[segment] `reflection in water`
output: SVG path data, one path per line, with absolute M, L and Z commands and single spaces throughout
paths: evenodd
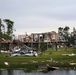
M 59 70 L 49 71 L 48 73 L 38 72 L 29 72 L 31 73 L 26 72 L 23 70 L 2 70 L 1 72 L 0 70 L 0 75 L 47 75 L 45 74 L 50 75 L 76 75 L 76 70 Z

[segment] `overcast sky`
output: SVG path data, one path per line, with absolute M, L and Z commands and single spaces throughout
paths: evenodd
M 59 27 L 62 27 L 69 26 L 71 31 L 73 30 L 73 27 L 76 27 L 76 0 L 0 0 L 0 18 L 5 19 L 9 19 L 13 21 L 14 21 L 14 28 L 17 30 L 13 33 L 18 34 L 25 34 L 25 32 L 29 33 L 44 32 L 56 31 L 57 32 Z

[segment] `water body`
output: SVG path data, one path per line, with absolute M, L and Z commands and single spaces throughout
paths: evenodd
M 23 70 L 0 70 L 0 75 L 76 75 L 76 70 L 58 70 L 50 71 L 46 73 L 40 72 L 26 72 Z

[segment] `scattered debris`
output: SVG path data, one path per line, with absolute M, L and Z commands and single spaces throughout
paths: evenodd
M 70 65 L 76 65 L 76 63 L 70 63 Z
M 13 50 L 12 48 L 12 52 L 11 56 L 36 56 L 40 55 L 40 51 L 39 53 L 36 49 L 26 46 L 27 45 L 24 45 L 20 48 L 16 46 Z
M 4 64 L 8 66 L 10 64 L 8 62 L 4 62 Z
M 76 56 L 76 54 L 72 53 L 73 54 L 61 54 L 64 56 Z

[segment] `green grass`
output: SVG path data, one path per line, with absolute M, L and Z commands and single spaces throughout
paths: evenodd
M 9 54 L 5 53 L 0 54 L 0 64 L 1 66 L 0 67 L 5 67 L 4 62 L 8 62 L 13 68 L 13 64 L 15 67 L 21 67 L 19 66 L 24 67 L 24 65 L 28 64 L 32 64 L 32 63 L 36 64 L 37 62 L 37 64 L 42 63 L 49 63 L 52 67 L 52 65 L 55 66 L 60 66 L 60 65 L 62 62 L 67 64 L 64 64 L 65 67 L 69 62 L 72 63 L 70 62 L 76 63 L 76 56 L 62 56 L 62 54 L 68 54 L 75 53 L 76 55 L 76 48 L 68 48 L 68 51 L 64 51 L 64 49 L 62 48 L 58 50 L 60 51 L 55 51 L 51 48 L 49 48 L 49 49 L 43 52 L 40 56 L 36 57 L 32 56 L 34 57 L 22 56 L 17 57 L 19 56 L 15 57 L 10 57 Z M 54 60 L 53 61 L 52 60 L 51 62 L 51 58 Z M 55 62 L 52 62 L 55 61 L 57 61 Z M 58 62 L 57 64 L 56 62 Z M 20 65 L 21 64 L 23 65 Z M 75 64 L 75 66 L 76 66 L 76 65 Z
M 37 57 L 33 57 L 35 56 L 31 57 L 23 56 L 24 57 L 20 56 L 14 57 L 10 57 L 9 54 L 4 54 L 6 53 L 0 54 L 0 62 L 5 62 L 3 61 L 12 62 L 10 63 L 15 62 L 29 62 L 33 60 L 40 61 L 46 61 L 47 59 L 51 59 L 52 58 L 54 60 L 62 61 L 67 60 L 65 61 L 72 60 L 76 62 L 75 57 L 76 59 L 76 56 L 62 56 L 62 54 L 67 54 L 76 53 L 76 49 L 72 48 L 68 48 L 68 51 L 64 51 L 62 48 L 61 51 L 53 51 L 53 49 L 49 48 L 49 49 L 42 53 L 43 54 Z

